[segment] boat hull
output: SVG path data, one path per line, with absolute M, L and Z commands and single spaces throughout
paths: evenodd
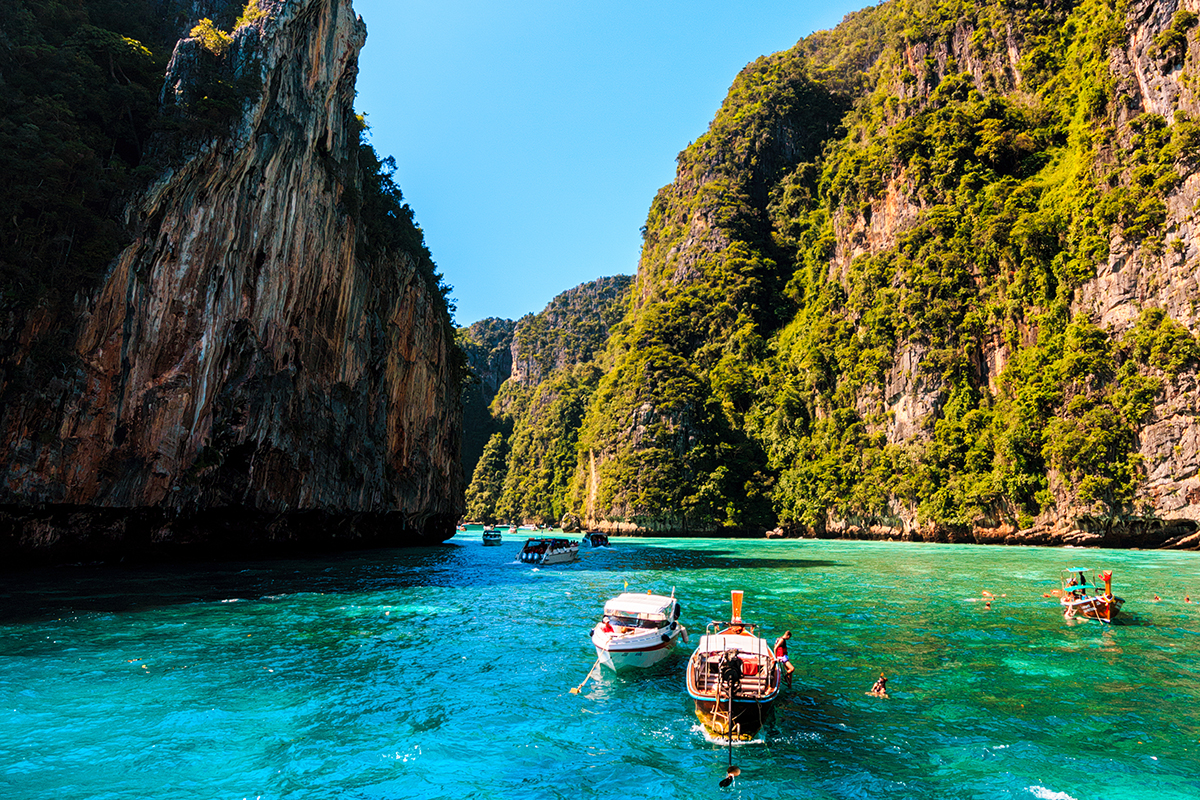
M 731 713 L 728 699 L 720 701 L 695 699 L 695 714 L 709 736 L 719 740 L 748 741 L 754 738 L 768 721 L 772 718 L 774 710 L 774 701 L 758 702 L 741 702 L 734 700 Z
M 1094 619 L 1104 622 L 1111 622 L 1117 617 L 1124 602 L 1122 598 L 1114 596 L 1110 597 L 1100 596 L 1075 599 L 1068 596 L 1063 596 L 1061 603 L 1064 608 L 1064 617 L 1083 617 L 1089 619 Z
M 544 565 L 551 565 L 563 563 L 571 563 L 579 560 L 577 549 L 571 549 L 561 552 L 544 554 L 540 561 L 530 562 Z
M 772 715 L 774 703 L 780 692 L 782 673 L 771 649 L 766 641 L 751 635 L 723 633 L 703 636 L 698 647 L 689 660 L 687 672 L 687 690 L 694 701 L 696 714 L 710 737 L 722 740 L 746 741 L 753 738 Z M 726 672 L 726 662 L 731 656 L 739 663 L 737 680 L 732 683 Z
M 674 652 L 676 644 L 683 632 L 683 627 L 677 627 L 674 631 L 664 634 L 636 637 L 643 642 L 631 641 L 623 641 L 618 638 L 609 638 L 597 629 L 593 631 L 592 640 L 599 662 L 615 672 L 648 668 L 660 663 Z
M 517 557 L 522 563 L 545 566 L 575 562 L 579 560 L 578 548 L 571 548 L 566 550 L 543 553 L 535 553 L 523 552 Z

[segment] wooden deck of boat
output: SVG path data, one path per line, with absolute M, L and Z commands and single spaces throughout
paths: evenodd
M 771 679 L 774 666 L 763 669 L 760 663 L 759 673 L 752 675 L 743 675 L 738 682 L 738 690 L 734 699 L 757 699 L 767 697 L 772 692 Z M 715 697 L 720 680 L 719 669 L 719 658 L 710 657 L 706 661 L 703 669 L 690 671 L 690 681 L 697 694 L 707 695 Z

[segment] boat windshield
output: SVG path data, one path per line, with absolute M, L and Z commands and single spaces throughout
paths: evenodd
M 619 614 L 615 615 L 610 615 L 610 621 L 614 626 L 639 628 L 644 629 L 655 629 L 665 627 L 668 622 L 664 619 L 658 620 L 644 619 L 636 616 L 622 615 Z

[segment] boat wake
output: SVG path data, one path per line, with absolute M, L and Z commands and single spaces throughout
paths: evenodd
M 1077 800 L 1074 797 L 1064 792 L 1056 792 L 1039 785 L 1026 787 L 1028 791 L 1041 800 Z
M 693 726 L 693 730 L 700 732 L 703 737 L 710 743 L 723 747 L 727 747 L 730 743 L 727 738 L 713 735 L 703 725 L 697 724 Z M 760 736 L 752 739 L 744 740 L 734 739 L 732 743 L 734 747 L 745 745 L 766 744 L 765 739 Z

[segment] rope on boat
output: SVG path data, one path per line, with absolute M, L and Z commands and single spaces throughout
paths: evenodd
M 721 695 L 722 681 L 728 686 L 728 707 L 726 725 L 726 730 L 728 753 L 728 764 L 726 777 L 718 784 L 723 788 L 731 784 L 736 773 L 732 764 L 733 718 L 733 708 L 734 696 L 738 688 L 742 674 L 741 660 L 737 648 L 724 651 L 718 664 L 718 676 L 714 708 L 719 709 Z

